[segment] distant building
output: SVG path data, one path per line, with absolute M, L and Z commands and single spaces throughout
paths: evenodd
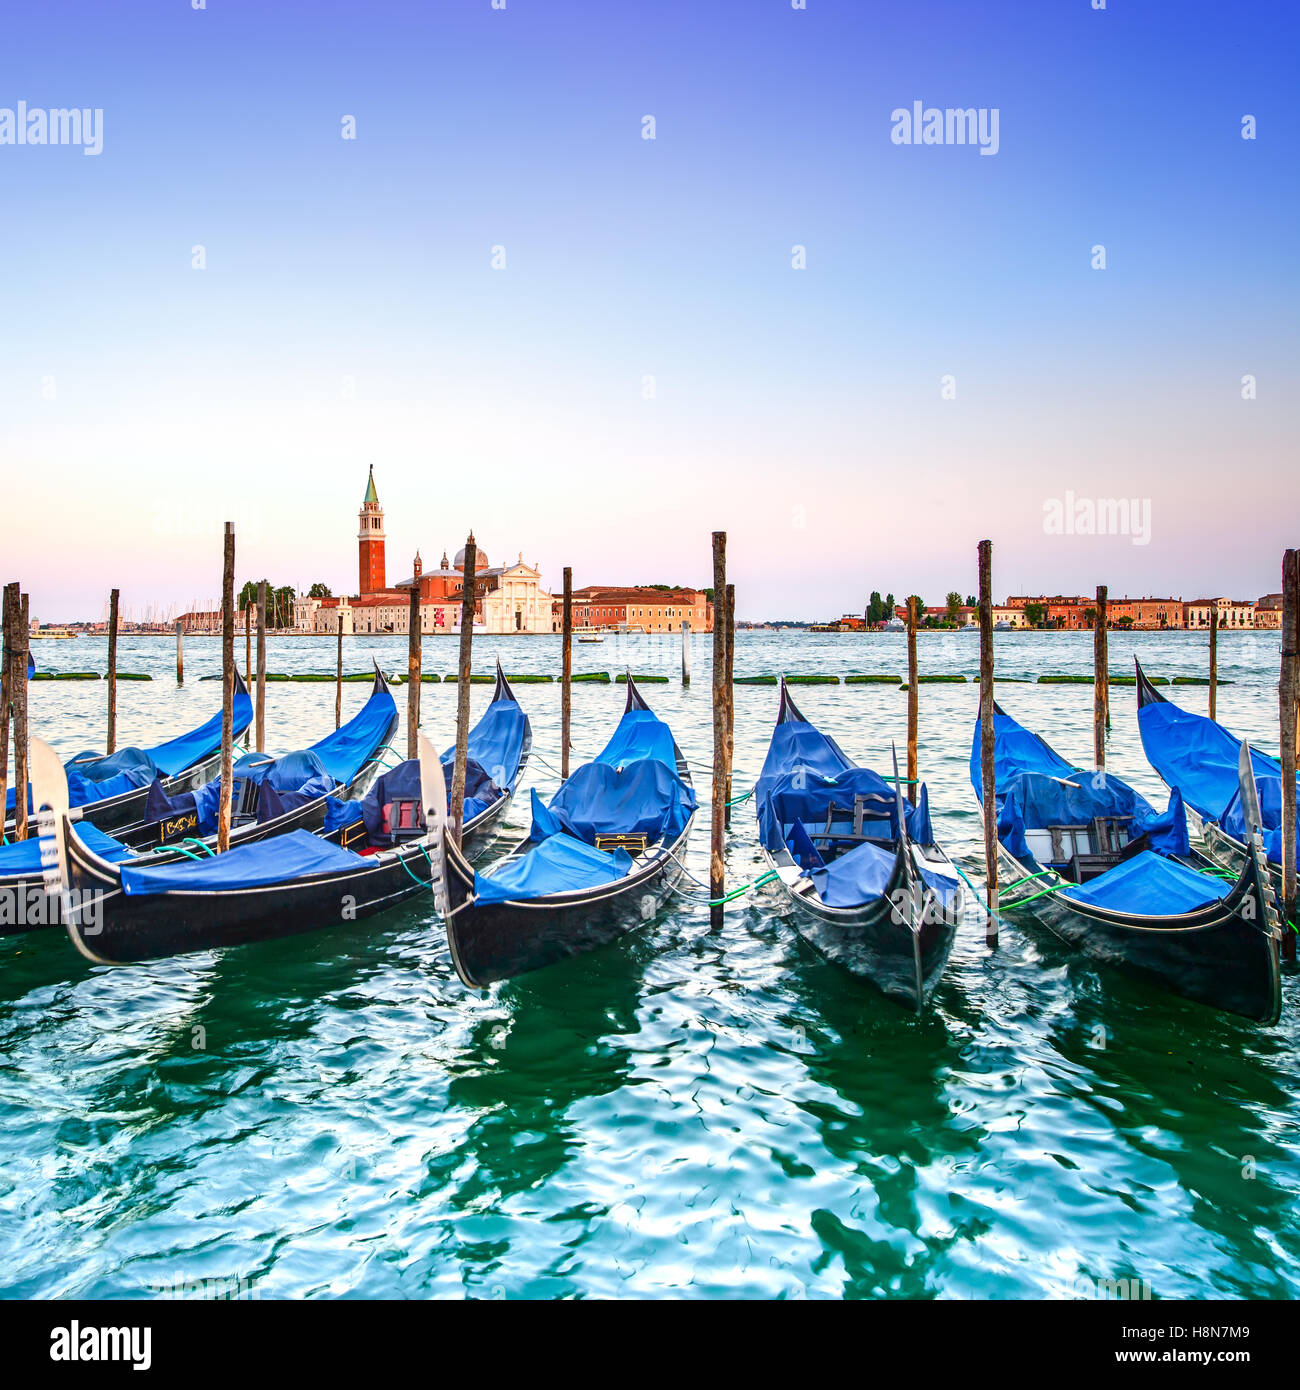
M 213 634 L 222 632 L 222 610 L 213 611 L 194 611 L 183 614 L 177 620 L 185 633 L 202 633 Z M 106 631 L 107 623 L 98 626 Z
M 1191 600 L 1184 604 L 1184 620 L 1186 628 L 1208 630 L 1210 623 L 1210 611 L 1217 608 L 1219 629 L 1254 629 L 1256 604 L 1248 600 L 1233 600 L 1223 597 Z
M 1261 629 L 1281 630 L 1283 616 L 1283 594 L 1277 593 L 1261 596 L 1255 606 L 1255 627 Z
M 371 466 L 359 519 L 359 592 L 353 596 L 316 599 L 299 594 L 294 603 L 294 626 L 299 632 L 336 633 L 342 617 L 344 634 L 406 634 L 409 628 L 411 588 L 418 585 L 421 632 L 430 634 L 459 632 L 463 597 L 465 550 L 458 551 L 453 563 L 444 551 L 440 567 L 425 574 L 418 551 L 415 557 L 412 576 L 389 587 L 386 578 L 384 512 L 380 505 Z M 494 568 L 481 548 L 475 557 L 475 626 L 491 634 L 552 632 L 553 596 L 541 587 L 540 570 L 524 563 L 521 552 L 516 564 Z
M 588 586 L 573 593 L 573 622 L 575 627 L 588 627 L 612 630 L 639 630 L 647 633 L 680 631 L 683 621 L 689 622 L 693 632 L 711 632 L 713 628 L 713 606 L 703 591 L 691 589 L 662 589 L 651 587 L 614 587 Z M 553 631 L 561 630 L 563 600 L 553 603 L 552 613 Z
M 1109 599 L 1107 606 L 1108 625 L 1112 627 L 1126 626 L 1136 630 L 1182 629 L 1185 625 L 1183 600 L 1176 598 L 1146 598 L 1136 599 L 1126 597 Z

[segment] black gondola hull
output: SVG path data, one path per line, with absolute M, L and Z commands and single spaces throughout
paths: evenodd
M 446 929 L 456 968 L 465 984 L 482 987 L 555 964 L 610 944 L 652 919 L 672 893 L 683 873 L 675 858 L 664 856 L 661 862 L 610 886 L 602 895 L 594 896 L 589 892 L 558 896 L 536 903 L 471 904 L 474 882 L 452 863 L 449 880 L 452 911 Z M 685 850 L 685 835 L 673 848 L 674 856 Z
M 1254 867 L 1247 866 L 1233 892 L 1219 902 L 1191 913 L 1165 917 L 1131 917 L 1096 910 L 1052 892 L 1021 908 L 1000 909 L 1014 918 L 1029 917 L 1089 957 L 1189 1000 L 1267 1024 L 1277 1023 L 1281 1011 L 1280 956 L 1276 931 L 1269 926 Z M 1013 878 L 1022 878 L 1030 871 L 1003 851 L 999 858 Z
M 929 900 L 914 914 L 921 918 L 918 930 L 911 927 L 906 906 L 907 894 L 902 873 L 897 869 L 885 897 L 856 909 L 829 909 L 780 883 L 785 912 L 799 936 L 821 956 L 906 1009 L 919 1012 L 928 1001 L 943 974 L 955 938 L 957 913 Z

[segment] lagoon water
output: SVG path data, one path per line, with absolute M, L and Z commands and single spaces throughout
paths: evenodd
M 716 935 L 701 908 L 681 902 L 616 946 L 479 995 L 458 983 L 432 903 L 419 899 L 378 919 L 274 943 L 120 969 L 89 967 L 60 932 L 0 941 L 0 1295 L 146 1297 L 180 1283 L 262 1296 L 1076 1297 L 1098 1280 L 1143 1279 L 1154 1297 L 1296 1297 L 1300 1292 L 1300 1048 L 1295 977 L 1285 979 L 1283 1022 L 1269 1030 L 1174 999 L 1074 955 L 1045 935 L 1006 928 L 990 953 L 979 909 L 968 907 L 949 968 L 926 1017 L 910 1018 L 809 953 L 761 892 L 734 904 Z M 176 690 L 170 639 L 123 638 L 118 664 L 155 680 L 119 685 L 119 745 L 155 742 L 206 718 L 220 703 L 218 640 L 189 638 L 184 689 Z M 977 686 L 923 685 L 919 752 L 939 835 L 973 878 L 982 878 L 979 823 L 967 771 Z M 709 637 L 695 637 L 692 689 L 681 689 L 675 640 L 632 636 L 575 648 L 575 668 L 671 674 L 644 691 L 695 765 L 703 805 L 710 761 Z M 739 633 L 736 673 L 904 672 L 902 636 Z M 881 767 L 905 740 L 906 695 L 888 685 L 804 687 L 797 702 L 852 755 Z M 1256 632 L 1220 638 L 1220 720 L 1276 752 L 1278 636 Z M 1090 761 L 1092 687 L 1005 683 L 997 698 L 1071 760 Z M 32 728 L 65 755 L 103 745 L 103 683 L 32 684 Z M 333 685 L 268 684 L 267 739 L 272 752 L 304 746 L 333 728 Z M 1091 634 L 997 634 L 999 676 L 1091 671 Z M 537 754 L 498 847 L 527 828 L 528 783 L 550 794 L 558 764 L 559 686 L 520 685 Z M 1130 670 L 1134 650 L 1153 674 L 1205 674 L 1207 638 L 1182 633 L 1111 636 L 1112 671 Z M 777 705 L 774 688 L 736 688 L 736 789 L 758 772 Z M 1140 753 L 1131 687 L 1113 687 L 1109 766 L 1163 806 L 1164 792 Z M 558 638 L 476 638 L 476 670 L 558 671 Z M 596 753 L 623 707 L 619 686 L 575 686 L 574 737 L 579 758 Z M 921 670 L 976 673 L 977 639 L 956 633 L 921 636 Z M 333 670 L 334 639 L 270 639 L 270 671 Z M 42 667 L 104 670 L 104 641 L 33 643 Z M 758 873 L 751 803 L 737 809 L 728 855 L 729 887 Z M 351 639 L 346 667 L 405 670 L 406 639 Z M 453 737 L 455 685 L 423 686 L 423 719 L 444 743 Z M 429 639 L 424 669 L 451 672 L 455 642 Z M 698 817 L 690 863 L 707 876 L 707 815 Z M 366 686 L 345 685 L 345 717 L 363 702 Z M 1168 692 L 1203 712 L 1204 688 Z M 491 688 L 473 687 L 475 717 Z

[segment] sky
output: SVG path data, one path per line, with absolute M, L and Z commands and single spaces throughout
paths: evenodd
M 50 1 L 8 9 L 0 58 L 0 112 L 75 107 L 102 111 L 102 148 L 0 143 L 0 577 L 22 581 L 41 620 L 99 617 L 113 585 L 135 616 L 219 595 L 222 522 L 237 523 L 237 578 L 355 591 L 357 515 L 371 464 L 385 511 L 390 581 L 459 547 L 470 528 L 494 562 L 522 553 L 557 591 L 564 564 L 577 584 L 711 583 L 711 531 L 725 530 L 739 618 L 827 618 L 862 609 L 870 592 L 974 593 L 977 541 L 994 541 L 994 592 L 1258 596 L 1278 588 L 1283 547 L 1298 544 L 1297 61 L 1300 9 L 1285 2 L 1091 0 L 805 0 L 428 0 L 424 3 L 224 0 Z M 997 145 L 897 142 L 912 104 L 997 112 Z M 1111 534 L 1087 534 L 1086 505 L 1100 500 Z

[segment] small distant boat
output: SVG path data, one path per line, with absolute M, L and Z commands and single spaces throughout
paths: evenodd
M 41 629 L 30 632 L 29 636 L 31 640 L 73 639 L 75 634 L 65 629 Z
M 904 807 L 897 779 L 892 785 L 871 769 L 853 764 L 835 741 L 807 721 L 793 703 L 783 680 L 778 718 L 754 793 L 761 845 L 767 867 L 775 873 L 797 931 L 818 953 L 905 1007 L 920 1013 L 943 973 L 955 934 L 961 887 L 951 860 L 935 841 L 930 825 L 927 790 L 922 785 L 916 807 Z
M 577 638 L 580 643 L 597 644 L 605 642 L 604 636 L 598 633 L 584 633 Z
M 993 624 L 993 631 L 1008 631 L 1012 630 L 1012 624 L 1005 619 L 1001 619 Z M 979 630 L 977 628 L 973 630 Z

